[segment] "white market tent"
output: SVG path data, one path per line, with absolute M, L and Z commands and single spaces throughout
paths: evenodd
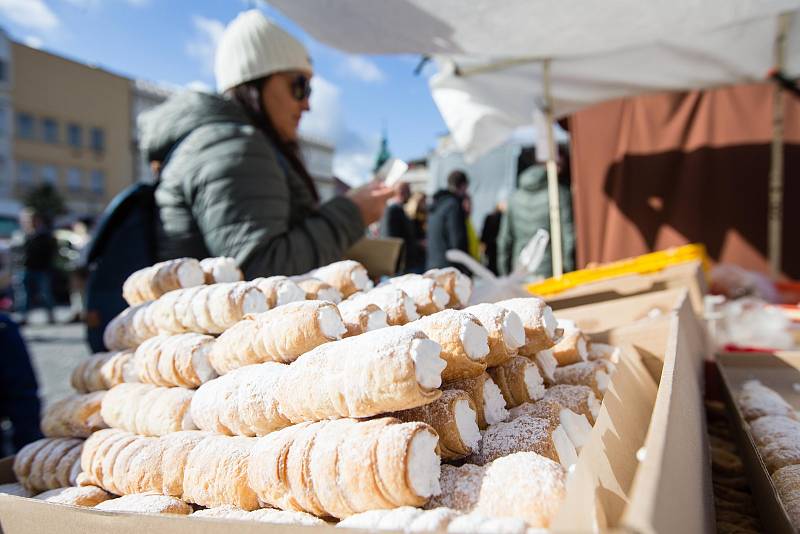
M 563 0 L 269 0 L 276 7 L 319 40 L 347 52 L 371 54 L 413 53 L 434 56 L 440 71 L 429 80 L 433 97 L 457 145 L 473 158 L 503 143 L 517 127 L 533 122 L 536 114 L 546 113 L 549 121 L 602 101 L 654 91 L 697 89 L 762 80 L 776 64 L 790 77 L 800 77 L 800 0 L 609 0 L 599 3 Z M 776 135 L 770 192 L 770 255 L 774 268 L 781 264 L 779 255 L 782 185 L 781 140 L 780 101 L 776 98 Z M 554 273 L 560 274 L 560 237 L 554 163 L 548 164 L 551 184 Z

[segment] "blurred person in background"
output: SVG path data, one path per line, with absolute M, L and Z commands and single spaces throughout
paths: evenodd
M 412 193 L 410 198 L 406 204 L 404 209 L 414 228 L 414 236 L 417 246 L 417 263 L 409 268 L 410 272 L 420 273 L 425 271 L 427 250 L 427 200 L 426 196 L 423 192 L 419 192 Z
M 472 201 L 471 197 L 465 193 L 462 204 L 464 210 L 468 247 L 468 252 L 472 258 L 479 262 L 481 261 L 480 241 L 471 219 Z
M 0 456 L 4 457 L 13 454 L 25 445 L 42 437 L 39 426 L 40 406 L 37 381 L 26 346 L 17 326 L 7 314 L 0 313 L 0 385 L 0 422 L 9 421 L 12 429 L 10 436 L 4 431 L 4 426 L 0 423 Z
M 299 274 L 343 258 L 344 251 L 364 236 L 367 226 L 379 220 L 392 190 L 376 181 L 322 204 L 312 179 L 299 155 L 298 126 L 303 113 L 308 111 L 313 69 L 305 46 L 255 9 L 239 14 L 223 32 L 216 52 L 215 73 L 219 95 L 187 91 L 172 98 L 142 117 L 142 148 L 159 172 L 160 181 L 155 194 L 158 216 L 157 248 L 159 258 L 226 256 L 234 257 L 248 280 L 258 276 Z
M 16 270 L 14 274 L 14 288 L 15 308 L 20 317 L 19 324 L 23 325 L 27 324 L 28 312 L 34 307 L 37 297 L 46 310 L 49 324 L 55 323 L 52 287 L 53 272 L 58 251 L 58 244 L 50 226 L 41 215 L 29 209 L 23 209 L 20 215 L 20 233 L 12 239 L 12 248 Z
M 506 207 L 506 201 L 500 201 L 495 205 L 495 209 L 485 217 L 480 239 L 482 247 L 483 256 L 486 264 L 490 271 L 499 276 L 497 257 L 497 241 L 502 220 Z
M 405 272 L 418 272 L 419 264 L 419 253 L 415 225 L 407 215 L 404 208 L 411 196 L 410 185 L 406 182 L 400 181 L 393 186 L 394 195 L 388 202 L 380 224 L 380 236 L 402 239 L 404 244 L 405 258 Z
M 435 193 L 429 210 L 428 223 L 428 246 L 426 266 L 428 269 L 454 266 L 467 272 L 461 265 L 452 264 L 447 260 L 445 255 L 447 250 L 454 249 L 469 253 L 469 245 L 467 231 L 467 217 L 464 207 L 464 199 L 467 194 L 469 183 L 468 177 L 463 171 L 455 170 L 448 175 L 447 182 L 447 189 L 440 190 Z
M 84 318 L 84 292 L 87 274 L 86 270 L 81 264 L 81 257 L 84 249 L 91 239 L 91 233 L 92 219 L 85 217 L 76 221 L 72 224 L 71 231 L 69 235 L 70 251 L 69 266 L 70 288 L 70 308 L 72 313 L 70 322 L 81 322 Z
M 507 275 L 512 272 L 521 251 L 540 228 L 550 231 L 548 180 L 545 165 L 533 165 L 519 174 L 519 186 L 509 197 L 506 213 L 501 222 L 498 240 L 498 267 L 501 275 Z M 559 194 L 561 222 L 563 261 L 563 272 L 569 272 L 575 269 L 574 259 L 575 237 L 573 224 L 571 195 L 569 186 L 559 183 Z M 545 277 L 552 277 L 552 247 L 548 244 L 541 263 L 534 274 Z

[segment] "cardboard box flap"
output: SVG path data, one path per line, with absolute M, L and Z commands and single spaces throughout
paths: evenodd
M 644 441 L 648 424 L 655 399 L 657 386 L 644 366 L 635 347 L 629 343 L 622 346 L 622 356 L 605 397 L 589 441 L 581 451 L 579 460 L 568 480 L 567 497 L 551 527 L 555 531 L 587 532 L 596 530 L 597 526 L 603 527 L 617 525 L 628 501 L 628 493 L 637 468 L 636 452 Z
M 714 530 L 713 505 L 704 409 L 698 362 L 702 362 L 703 340 L 692 325 L 694 316 L 687 299 L 671 318 L 670 334 L 662 369 L 658 393 L 644 446 L 641 452 L 641 462 L 632 488 L 630 502 L 622 519 L 622 525 L 643 532 L 710 532 Z
M 344 254 L 345 259 L 355 260 L 365 266 L 371 278 L 377 280 L 384 276 L 392 276 L 396 274 L 404 242 L 398 238 L 362 238 L 348 249 Z

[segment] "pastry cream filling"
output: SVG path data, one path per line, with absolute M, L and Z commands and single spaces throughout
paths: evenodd
M 198 430 L 198 428 L 194 422 L 193 418 L 192 418 L 190 409 L 187 408 L 184 414 L 181 424 L 181 430 Z
M 347 331 L 346 327 L 336 307 L 332 305 L 324 305 L 317 311 L 318 323 L 320 328 L 324 336 L 330 339 L 341 339 L 343 334 Z
M 558 327 L 558 321 L 553 313 L 552 309 L 548 306 L 544 306 L 542 317 L 544 326 L 546 331 L 548 335 L 551 339 L 555 337 L 555 334 Z
M 242 310 L 244 314 L 253 313 L 260 313 L 268 310 L 268 304 L 265 296 L 257 287 L 251 287 L 246 290 L 242 304 Z
M 447 365 L 445 360 L 440 357 L 441 348 L 439 344 L 429 339 L 424 338 L 422 339 L 414 339 L 411 344 L 411 356 L 415 364 L 415 375 L 418 383 L 425 389 L 430 390 L 441 387 L 441 374 Z
M 192 366 L 201 383 L 204 383 L 218 376 L 216 372 L 209 363 L 209 354 L 213 343 L 207 343 L 197 348 L 192 355 Z
M 545 388 L 544 383 L 538 368 L 535 364 L 530 363 L 526 365 L 524 373 L 524 380 L 529 397 L 533 400 L 540 400 L 545 395 Z
M 440 459 L 436 451 L 438 443 L 438 437 L 428 431 L 420 431 L 415 434 L 411 441 L 408 462 L 408 477 L 411 488 L 417 496 L 426 498 L 434 495 L 438 495 L 441 491 L 439 482 L 440 474 Z
M 466 305 L 468 302 L 472 292 L 472 287 L 470 279 L 466 276 L 459 273 L 456 276 L 456 280 L 454 290 L 458 300 L 461 305 Z
M 185 288 L 197 286 L 205 284 L 205 275 L 201 267 L 197 264 L 193 262 L 185 262 L 179 266 L 177 270 L 177 276 L 180 287 Z
M 596 420 L 601 406 L 599 401 L 595 395 L 591 394 L 589 397 L 588 401 L 590 412 L 594 420 Z
M 324 300 L 332 302 L 337 304 L 341 302 L 342 299 L 339 291 L 332 287 L 322 289 L 318 292 L 317 297 L 320 300 Z
M 502 327 L 503 338 L 505 345 L 513 349 L 521 348 L 525 343 L 525 333 L 523 324 L 518 314 L 510 310 L 504 315 Z
M 604 392 L 606 391 L 610 382 L 610 378 L 609 374 L 601 370 L 597 372 L 595 377 L 599 391 Z
M 484 383 L 483 399 L 484 401 L 484 416 L 488 424 L 495 424 L 504 421 L 508 418 L 509 413 L 506 409 L 506 402 L 501 391 L 491 378 L 487 378 Z
M 359 290 L 368 289 L 371 287 L 372 283 L 365 269 L 359 267 L 352 270 L 350 276 L 351 280 L 356 288 Z
M 560 424 L 569 437 L 578 452 L 583 447 L 588 440 L 592 427 L 588 420 L 584 415 L 576 413 L 569 409 L 565 408 L 560 411 L 559 416 Z
M 574 445 L 563 428 L 559 425 L 553 430 L 552 437 L 553 442 L 560 461 L 563 467 L 568 468 L 577 462 L 577 453 Z
M 444 309 L 447 305 L 450 299 L 449 295 L 445 289 L 437 285 L 434 288 L 433 292 L 432 299 L 434 303 L 439 310 Z
M 381 328 L 388 327 L 387 315 L 381 308 L 370 313 L 369 314 L 367 320 L 367 331 L 377 330 Z
M 469 319 L 465 318 L 461 325 L 460 336 L 466 354 L 470 359 L 475 361 L 480 360 L 489 354 L 488 337 L 488 333 L 485 328 Z
M 557 366 L 557 361 L 551 348 L 537 352 L 536 357 L 536 361 L 541 367 L 545 377 L 551 382 L 554 378 L 554 373 Z
M 457 428 L 462 441 L 467 447 L 473 451 L 477 450 L 481 437 L 480 431 L 478 426 L 476 412 L 470 406 L 468 400 L 456 400 L 454 411 Z
M 276 305 L 278 306 L 298 301 L 302 301 L 306 299 L 306 292 L 293 282 L 286 281 L 283 283 L 278 283 Z
M 402 306 L 403 304 L 408 321 L 413 321 L 419 319 L 419 316 L 416 309 L 416 306 L 413 300 L 410 296 L 406 295 L 403 299 Z
M 240 281 L 240 274 L 234 262 L 224 259 L 223 260 L 215 262 L 212 268 L 212 275 L 215 282 L 220 283 L 235 282 Z
M 589 353 L 587 343 L 585 337 L 579 336 L 577 343 L 577 350 L 580 357 L 585 361 L 588 357 Z

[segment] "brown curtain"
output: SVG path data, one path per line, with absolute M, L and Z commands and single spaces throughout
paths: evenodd
M 572 140 L 572 168 L 577 260 L 580 267 L 592 262 L 606 262 L 693 242 L 704 243 L 714 261 L 735 263 L 749 269 L 767 272 L 767 201 L 772 131 L 772 85 L 761 83 L 705 91 L 654 94 L 604 103 L 574 114 L 568 121 Z M 795 234 L 800 226 L 800 100 L 785 93 L 784 206 L 783 229 L 783 273 L 800 279 L 800 246 Z

